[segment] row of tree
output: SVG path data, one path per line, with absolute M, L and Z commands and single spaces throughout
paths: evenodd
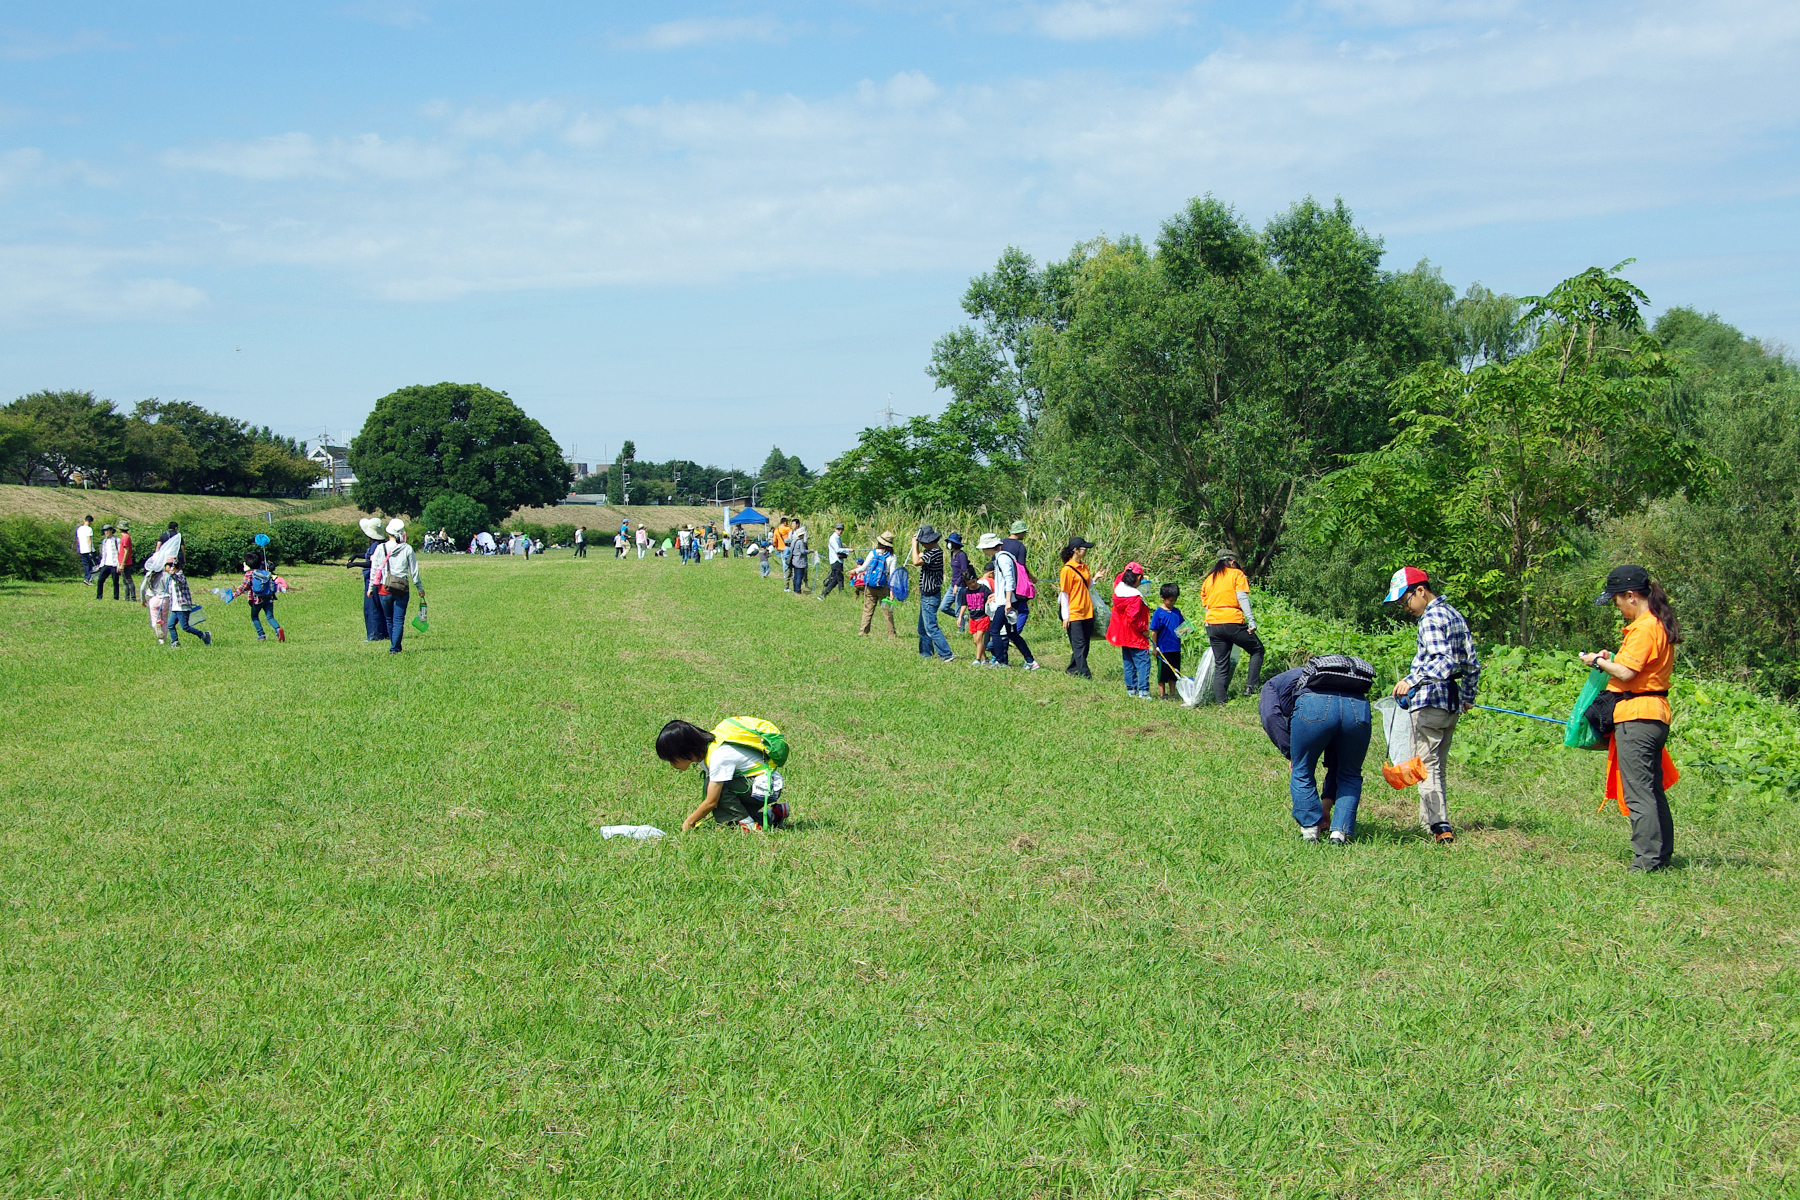
M 34 392 L 0 408 L 0 473 L 21 483 L 53 482 L 205 494 L 289 496 L 303 494 L 323 472 L 294 441 L 187 402 L 150 399 L 138 402 L 129 414 L 120 413 L 114 401 L 99 399 L 90 391 L 63 390 Z
M 1792 363 L 1713 318 L 1676 308 L 1647 329 L 1641 292 L 1613 270 L 1590 269 L 1533 298 L 1498 295 L 1476 284 L 1459 297 L 1430 264 L 1385 272 L 1380 240 L 1357 227 L 1346 206 L 1302 201 L 1259 230 L 1209 196 L 1166 221 L 1155 241 L 1095 239 L 1045 267 L 1013 248 L 963 296 L 970 323 L 940 338 L 927 371 L 950 396 L 941 415 L 868 430 L 791 507 L 869 512 L 882 503 L 953 510 L 1082 495 L 1188 520 L 1236 551 L 1255 574 L 1313 607 L 1378 622 L 1381 582 L 1402 561 L 1431 570 L 1492 639 L 1585 642 L 1608 632 L 1590 602 L 1597 578 L 1624 555 L 1659 569 L 1688 612 L 1691 654 L 1791 694 L 1800 688 L 1800 559 L 1793 534 L 1800 521 L 1800 380 Z
M 679 459 L 660 461 L 638 459 L 634 441 L 624 441 L 616 462 L 576 483 L 575 491 L 580 494 L 605 494 L 615 502 L 635 505 L 709 503 L 717 499 L 749 497 L 755 487 L 759 500 L 767 495 L 771 504 L 803 497 L 815 477 L 798 456 L 787 455 L 775 446 L 757 473 L 745 472 Z M 625 480 L 629 476 L 629 495 Z

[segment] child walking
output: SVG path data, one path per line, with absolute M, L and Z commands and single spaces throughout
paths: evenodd
M 167 578 L 171 603 L 168 627 L 169 643 L 172 648 L 179 646 L 178 627 L 201 639 L 204 645 L 210 646 L 210 634 L 204 630 L 194 628 L 189 622 L 189 614 L 198 607 L 193 601 L 188 581 L 177 559 L 171 558 L 164 566 L 164 574 Z
M 1168 582 L 1159 588 L 1160 605 L 1151 615 L 1148 628 L 1154 639 L 1159 662 L 1158 677 L 1160 699 L 1171 699 L 1170 688 L 1180 676 L 1182 653 L 1180 628 L 1186 621 L 1176 604 L 1180 594 L 1179 584 Z
M 656 738 L 656 755 L 680 772 L 703 762 L 707 779 L 703 800 L 683 821 L 682 832 L 690 832 L 710 814 L 718 825 L 734 825 L 747 832 L 758 832 L 786 821 L 790 807 L 781 801 L 784 781 L 778 768 L 787 762 L 786 739 L 772 723 L 754 717 L 726 718 L 711 733 L 680 719 L 668 721 Z
M 964 606 L 974 644 L 974 665 L 980 666 L 989 663 L 988 638 L 991 627 L 991 622 L 987 612 L 987 606 L 993 591 L 993 576 L 989 571 L 973 586 L 966 590 Z
M 276 578 L 267 566 L 266 554 L 251 550 L 242 559 L 244 582 L 231 594 L 235 596 L 248 595 L 250 599 L 250 618 L 258 640 L 267 640 L 259 616 L 266 616 L 278 642 L 285 642 L 285 632 L 273 615 L 273 606 L 278 590 Z M 262 566 L 254 565 L 253 560 L 261 557 Z

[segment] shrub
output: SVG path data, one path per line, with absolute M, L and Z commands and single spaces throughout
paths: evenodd
M 32 581 L 66 577 L 80 573 L 80 563 L 74 552 L 73 527 L 30 517 L 0 518 L 0 577 Z
M 488 527 L 487 511 L 480 503 L 461 493 L 445 492 L 437 495 L 425 506 L 419 520 L 423 529 L 433 531 L 445 529 L 453 543 L 464 547 L 476 533 Z
M 255 549 L 254 537 L 260 533 L 270 537 L 267 553 L 271 567 L 294 562 L 319 563 L 345 557 L 363 548 L 360 532 L 352 527 L 292 518 L 271 523 L 249 518 L 204 516 L 176 516 L 183 538 L 183 555 L 189 576 L 207 576 L 237 572 L 246 554 L 254 552 L 259 560 L 262 552 Z M 147 557 L 155 545 L 155 534 L 140 552 L 140 558 Z

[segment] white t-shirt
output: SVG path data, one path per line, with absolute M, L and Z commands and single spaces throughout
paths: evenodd
M 578 528 L 575 532 L 574 539 L 577 545 L 585 542 L 584 530 Z
M 706 758 L 707 776 L 709 782 L 727 783 L 735 776 L 762 765 L 762 760 L 752 752 L 732 744 L 720 742 L 709 748 Z
M 76 533 L 79 554 L 89 554 L 93 552 L 93 529 L 85 523 L 77 527 Z

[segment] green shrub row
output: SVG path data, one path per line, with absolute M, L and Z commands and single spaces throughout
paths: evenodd
M 31 581 L 67 577 L 80 571 L 80 562 L 75 552 L 73 528 L 35 518 L 16 516 L 0 519 L 0 577 Z
M 291 518 L 268 522 L 260 519 L 199 514 L 176 516 L 183 535 L 183 553 L 189 576 L 202 577 L 238 571 L 257 534 L 268 534 L 270 564 L 328 562 L 360 552 L 367 543 L 355 527 Z M 74 525 L 28 517 L 0 518 L 0 576 L 28 580 L 67 578 L 80 572 L 80 562 L 74 551 Z M 140 521 L 134 533 L 134 557 L 139 565 L 153 552 L 164 526 Z

